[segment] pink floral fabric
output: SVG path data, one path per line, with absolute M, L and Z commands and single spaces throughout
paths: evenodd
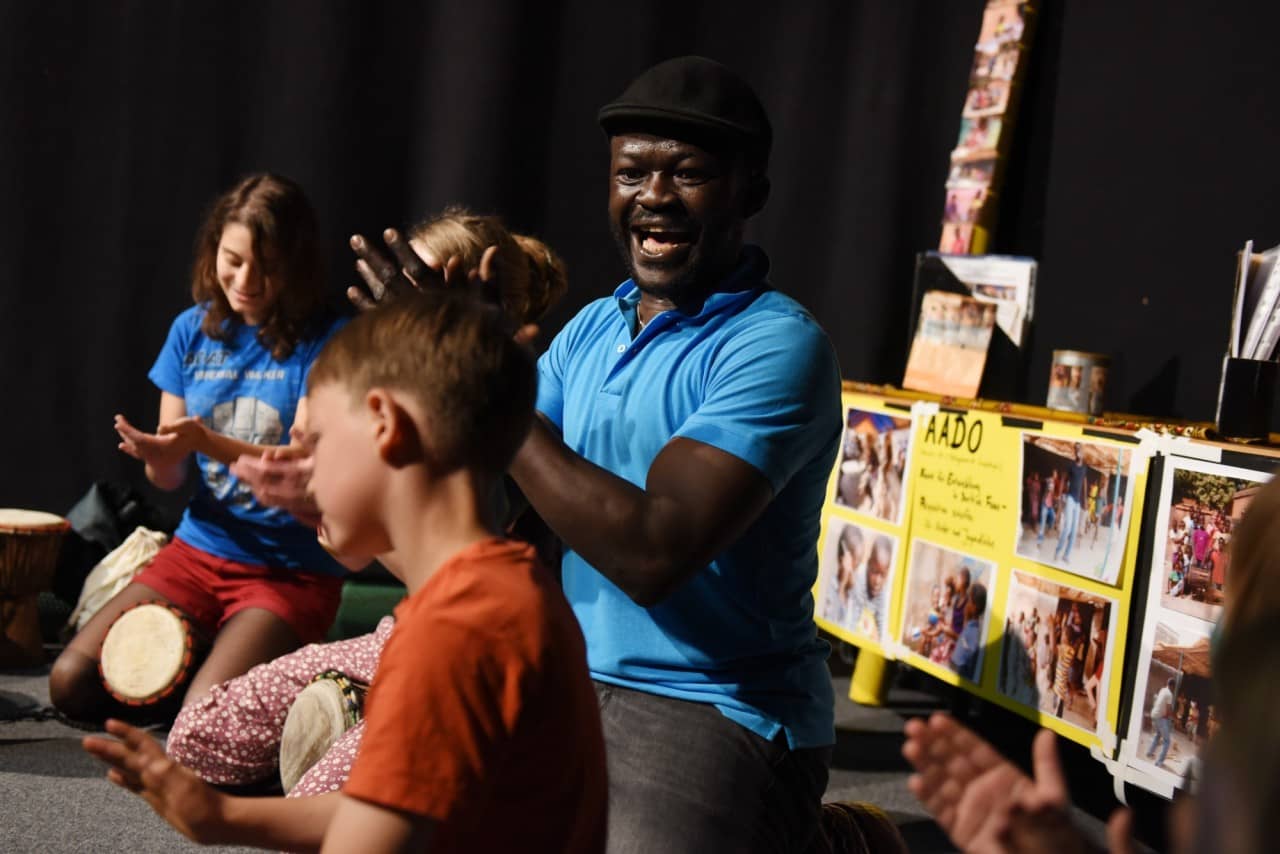
M 393 617 L 384 617 L 372 634 L 327 644 L 313 644 L 253 668 L 244 675 L 215 686 L 208 694 L 183 708 L 171 728 L 165 748 L 170 756 L 212 784 L 237 785 L 258 782 L 277 772 L 281 734 L 286 714 L 297 695 L 317 674 L 336 669 L 356 681 L 371 683 L 383 648 L 394 625 Z M 343 735 L 320 761 L 299 781 L 289 796 L 315 795 L 339 789 L 348 776 L 364 727 L 363 721 Z

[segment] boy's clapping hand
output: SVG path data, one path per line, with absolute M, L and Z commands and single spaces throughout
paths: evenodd
M 213 844 L 223 841 L 225 796 L 197 777 L 193 772 L 170 759 L 157 741 L 144 731 L 117 720 L 107 720 L 105 729 L 120 740 L 115 740 L 94 736 L 85 737 L 81 743 L 87 752 L 111 766 L 106 776 L 112 782 L 141 796 L 160 816 L 193 841 L 203 844 Z
M 314 527 L 319 525 L 320 515 L 308 488 L 314 464 L 310 446 L 296 426 L 291 432 L 292 444 L 272 448 L 259 455 L 243 455 L 230 466 L 231 473 L 250 487 L 257 499 L 263 504 L 284 509 L 304 524 Z

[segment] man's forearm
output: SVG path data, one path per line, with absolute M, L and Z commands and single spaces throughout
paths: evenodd
M 661 598 L 663 573 L 653 567 L 662 561 L 654 544 L 647 541 L 645 519 L 647 497 L 644 490 L 575 454 L 548 426 L 536 419 L 532 431 L 511 466 L 510 473 L 526 497 L 550 528 L 573 550 L 637 601 Z

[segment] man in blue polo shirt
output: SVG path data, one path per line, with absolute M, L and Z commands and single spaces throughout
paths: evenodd
M 812 615 L 820 509 L 841 432 L 839 370 L 826 334 L 802 306 L 770 287 L 766 253 L 742 240 L 745 222 L 765 204 L 771 129 L 763 107 L 744 80 L 717 63 L 691 56 L 662 63 L 643 74 L 598 115 L 611 144 L 610 221 L 631 277 L 610 295 L 589 304 L 558 334 L 539 363 L 538 409 L 542 416 L 511 470 L 534 507 L 567 545 L 562 568 L 564 591 L 581 623 L 604 720 L 610 784 L 610 852 L 803 851 L 816 832 L 834 732 L 832 687 Z
M 816 840 L 834 735 L 832 687 L 812 616 L 820 510 L 841 433 L 839 369 L 828 338 L 807 311 L 768 283 L 769 262 L 762 249 L 744 243 L 745 222 L 762 208 L 770 192 L 766 169 L 773 134 L 765 111 L 748 84 L 727 68 L 700 57 L 682 57 L 651 67 L 598 114 L 611 151 L 609 214 L 613 233 L 632 276 L 610 295 L 589 304 L 558 334 L 539 363 L 538 420 L 510 470 L 532 505 L 564 543 L 563 588 L 583 628 L 603 719 L 610 787 L 609 852 L 803 852 Z M 408 286 L 461 285 L 466 276 L 416 258 L 395 230 L 386 235 L 396 264 L 362 237 L 353 238 L 359 270 L 373 297 L 351 296 L 362 307 Z M 496 293 L 486 262 L 477 274 Z

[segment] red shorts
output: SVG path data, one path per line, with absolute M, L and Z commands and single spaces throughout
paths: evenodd
M 174 537 L 133 580 L 154 590 L 186 614 L 197 626 L 211 637 L 236 613 L 251 608 L 263 608 L 284 620 L 304 644 L 322 640 L 335 617 L 340 602 L 343 578 L 220 559 Z

